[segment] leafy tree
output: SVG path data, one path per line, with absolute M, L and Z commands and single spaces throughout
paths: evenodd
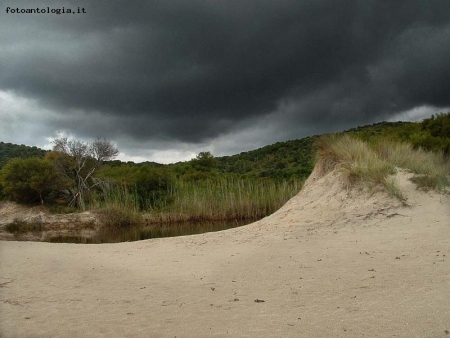
M 207 171 L 211 170 L 217 165 L 217 161 L 212 154 L 208 151 L 209 152 L 201 152 L 197 155 L 195 159 L 192 160 L 193 166 L 196 169 L 202 171 Z
M 423 120 L 420 125 L 421 125 L 421 132 L 413 135 L 411 141 L 415 147 L 420 147 L 424 148 L 428 150 L 437 151 L 442 151 L 448 156 L 450 156 L 450 113 L 440 113 L 435 116 L 433 115 L 428 119 Z
M 104 161 L 108 161 L 114 159 L 119 153 L 118 149 L 111 143 L 104 140 L 97 140 L 91 143 L 87 143 L 76 140 L 69 140 L 65 137 L 54 140 L 53 154 L 48 155 L 54 162 L 59 173 L 67 179 L 72 181 L 75 192 L 69 191 L 71 198 L 69 204 L 71 206 L 77 206 L 85 209 L 85 195 L 88 196 L 91 189 L 103 182 L 93 176 L 100 168 Z
M 435 116 L 432 114 L 431 118 L 423 120 L 421 124 L 422 130 L 429 130 L 432 137 L 437 137 L 450 138 L 450 113 L 440 113 Z
M 18 158 L 10 160 L 0 171 L 0 182 L 2 186 L 2 194 L 14 200 L 22 202 L 32 202 L 38 200 L 44 205 L 44 198 L 51 192 L 59 187 L 61 183 L 59 176 L 53 164 L 47 160 L 34 157 L 23 159 Z

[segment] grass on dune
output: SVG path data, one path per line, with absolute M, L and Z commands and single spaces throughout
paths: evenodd
M 389 176 L 396 172 L 396 167 L 407 169 L 416 174 L 413 180 L 420 188 L 427 188 L 444 191 L 449 184 L 448 176 L 450 172 L 449 161 L 440 153 L 427 152 L 421 149 L 414 149 L 409 144 L 383 140 L 379 140 L 371 144 L 349 135 L 339 135 L 334 134 L 321 137 L 317 142 L 317 157 L 319 169 L 324 173 L 336 168 L 341 172 L 345 185 L 349 187 L 357 183 L 363 183 L 373 187 L 382 185 L 390 193 L 404 203 L 405 197 L 395 182 Z
M 395 166 L 381 158 L 366 142 L 346 135 L 341 136 L 333 135 L 328 135 L 319 139 L 317 143 L 317 152 L 319 168 L 325 173 L 337 168 L 342 174 L 345 184 L 349 187 L 358 182 L 364 182 L 373 185 L 382 184 L 389 175 L 395 173 Z
M 421 149 L 414 149 L 410 144 L 406 143 L 384 141 L 380 141 L 374 144 L 374 149 L 383 159 L 397 167 L 406 168 L 417 175 L 411 180 L 416 183 L 419 188 L 428 189 L 434 189 L 440 191 L 445 191 L 450 184 L 448 177 L 450 173 L 450 163 L 441 152 L 432 152 Z

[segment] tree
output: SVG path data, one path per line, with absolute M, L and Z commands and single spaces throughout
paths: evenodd
M 32 202 L 39 199 L 40 203 L 44 205 L 44 197 L 54 190 L 58 188 L 60 184 L 59 176 L 53 164 L 47 160 L 34 157 L 23 159 L 17 158 L 9 161 L 0 171 L 0 182 L 2 186 L 2 192 L 5 196 L 17 201 L 26 202 Z
M 435 116 L 433 115 L 428 119 L 424 119 L 421 124 L 422 130 L 429 130 L 431 136 L 435 137 L 450 138 L 450 112 L 448 113 L 440 113 Z
M 421 131 L 410 136 L 410 140 L 415 147 L 421 147 L 427 150 L 436 151 L 442 151 L 447 157 L 450 156 L 450 113 L 440 113 L 435 116 L 433 114 L 431 118 L 423 120 L 421 123 Z
M 71 197 L 69 204 L 71 206 L 77 206 L 84 209 L 85 205 L 85 195 L 88 195 L 92 188 L 103 182 L 93 176 L 100 168 L 104 161 L 112 160 L 119 154 L 118 150 L 112 143 L 98 139 L 94 142 L 88 143 L 76 140 L 69 140 L 64 137 L 54 140 L 53 154 L 48 155 L 55 163 L 57 169 L 61 175 L 72 181 L 75 191 L 73 193 L 69 190 Z
M 203 171 L 209 171 L 213 169 L 217 164 L 217 160 L 209 151 L 207 152 L 201 152 L 197 155 L 195 159 L 192 160 L 193 166 L 195 168 L 198 170 Z

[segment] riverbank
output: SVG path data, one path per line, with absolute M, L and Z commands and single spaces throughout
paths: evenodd
M 13 202 L 5 201 L 0 203 L 0 240 L 17 241 L 28 241 L 58 243 L 71 243 L 94 244 L 127 242 L 155 238 L 182 236 L 225 230 L 245 225 L 257 221 L 253 219 L 211 220 L 199 222 L 179 221 L 175 223 L 163 222 L 154 219 L 144 214 L 140 224 L 125 227 L 102 224 L 102 214 L 98 211 L 64 214 L 52 214 L 48 208 L 42 206 L 28 207 Z
M 89 237 L 94 235 L 100 226 L 98 215 L 94 212 L 83 212 L 64 214 L 52 214 L 46 207 L 40 206 L 35 206 L 31 207 L 18 204 L 14 202 L 6 201 L 0 201 L 0 240 L 45 241 L 54 236 L 84 236 Z

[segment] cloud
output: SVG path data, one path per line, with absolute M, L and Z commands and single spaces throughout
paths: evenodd
M 192 153 L 189 149 L 209 148 L 227 152 L 263 143 L 301 137 L 318 132 L 325 132 L 389 119 L 420 107 L 433 107 L 438 110 L 449 106 L 450 70 L 450 2 L 443 0 L 428 2 L 395 1 L 390 2 L 346 0 L 296 1 L 243 0 L 238 2 L 197 0 L 191 1 L 105 1 L 65 1 L 58 3 L 58 7 L 85 8 L 87 14 L 0 14 L 0 90 L 17 99 L 15 103 L 2 96 L 2 117 L 7 124 L 2 131 L 4 136 L 19 121 L 10 117 L 13 111 L 35 136 L 65 130 L 83 138 L 99 136 L 130 143 L 158 146 L 159 153 L 182 157 Z M 21 100 L 32 102 L 37 109 L 18 112 L 16 104 Z M 14 1 L 14 8 L 36 8 L 35 1 Z M 128 156 L 139 158 L 152 155 L 135 154 L 130 148 Z M 43 119 L 37 122 L 36 113 Z M 33 137 L 23 137 L 24 142 Z

